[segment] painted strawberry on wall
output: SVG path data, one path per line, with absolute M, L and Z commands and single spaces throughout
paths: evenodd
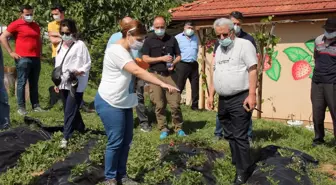
M 307 77 L 312 78 L 314 67 L 315 66 L 312 55 L 307 52 L 307 51 L 300 47 L 288 47 L 290 48 L 286 48 L 283 52 L 288 56 L 289 60 L 293 62 L 294 63 L 292 67 L 292 75 L 294 80 L 299 80 L 307 78 Z M 305 43 L 305 45 L 312 54 L 314 52 L 314 40 L 310 40 Z

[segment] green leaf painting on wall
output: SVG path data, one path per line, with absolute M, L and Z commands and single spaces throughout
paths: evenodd
M 278 81 L 280 77 L 281 70 L 281 66 L 278 60 L 276 59 L 272 59 L 272 67 L 268 70 L 266 72 L 267 76 L 272 80 L 274 81 Z
M 306 47 L 308 48 L 310 52 L 314 53 L 314 44 L 315 40 L 313 39 L 311 40 L 310 40 L 306 42 L 305 43 Z
M 284 53 L 286 53 L 290 61 L 291 60 L 292 62 L 296 62 L 302 60 L 303 60 L 310 56 L 310 54 L 308 53 L 303 49 L 299 47 L 290 47 L 286 49 L 285 48 Z
M 266 74 L 270 79 L 274 81 L 278 81 L 280 77 L 281 71 L 281 65 L 279 61 L 277 59 L 278 51 L 274 51 L 272 54 L 272 56 L 270 57 L 267 55 L 266 54 L 264 65 L 264 70 Z

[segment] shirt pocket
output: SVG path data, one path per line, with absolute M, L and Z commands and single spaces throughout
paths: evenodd
M 231 71 L 240 71 L 246 68 L 246 66 L 244 64 L 243 60 L 238 56 L 231 56 L 228 63 L 228 70 Z

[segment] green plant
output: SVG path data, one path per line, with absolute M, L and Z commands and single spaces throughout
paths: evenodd
M 193 156 L 188 159 L 187 164 L 186 164 L 188 168 L 194 167 L 198 167 L 203 165 L 208 159 L 206 155 L 204 154 L 206 153 L 200 153 L 200 154 Z
M 85 162 L 81 164 L 77 164 L 72 170 L 71 168 L 71 174 L 69 178 L 69 181 L 72 182 L 73 182 L 73 179 L 80 176 L 84 175 L 84 172 L 90 167 L 90 163 L 86 161 Z
M 251 34 L 255 39 L 257 46 L 257 50 L 259 54 L 258 71 L 258 81 L 257 106 L 259 110 L 262 110 L 262 99 L 263 71 L 264 71 L 266 58 L 271 56 L 271 62 L 272 60 L 271 68 L 266 71 L 266 74 L 272 79 L 276 81 L 278 80 L 280 76 L 281 68 L 280 64 L 276 58 L 278 52 L 274 52 L 274 48 L 281 39 L 273 34 L 275 28 L 275 24 L 271 22 L 274 16 L 269 16 L 266 18 L 262 19 L 258 25 L 254 24 L 254 28 L 255 32 Z M 258 119 L 262 118 L 261 117 L 261 112 L 257 112 Z M 271 25 L 271 28 L 268 26 Z M 266 64 L 271 65 L 267 63 L 266 63 Z
M 199 172 L 192 171 L 190 170 L 186 170 L 181 174 L 179 178 L 174 177 L 172 181 L 173 181 L 173 185 L 189 184 L 192 185 L 202 185 L 203 183 L 202 184 L 203 175 Z
M 268 182 L 272 185 L 278 185 L 280 182 L 280 180 L 276 180 L 272 177 L 270 176 L 265 177 L 267 178 Z

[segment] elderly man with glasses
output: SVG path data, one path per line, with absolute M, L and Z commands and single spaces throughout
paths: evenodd
M 250 41 L 236 37 L 234 28 L 234 24 L 230 19 L 222 18 L 216 20 L 214 23 L 214 28 L 220 45 L 217 49 L 213 69 L 213 73 L 210 88 L 210 94 L 207 101 L 208 107 L 212 109 L 213 105 L 215 92 L 219 94 L 218 111 L 218 118 L 224 129 L 224 138 L 229 141 L 232 157 L 232 164 L 236 166 L 236 177 L 233 184 L 240 185 L 246 183 L 252 169 L 252 162 L 250 156 L 250 148 L 248 138 L 248 130 L 250 123 L 252 112 L 256 105 L 257 68 L 257 58 L 256 49 Z
M 254 39 L 250 34 L 245 32 L 242 28 L 242 23 L 244 18 L 242 13 L 237 11 L 232 11 L 234 12 L 231 12 L 229 17 L 234 24 L 235 35 L 240 38 L 250 41 L 256 49 L 256 44 Z M 223 138 L 223 127 L 220 123 L 217 116 L 216 122 L 216 126 L 214 134 L 215 134 L 216 139 L 220 140 L 221 139 Z M 249 141 L 251 147 L 253 145 L 252 138 L 253 140 L 252 123 L 252 119 L 251 119 L 249 128 L 248 133 Z M 218 46 L 220 45 L 218 41 L 216 41 L 214 49 L 214 56 L 215 56 Z

